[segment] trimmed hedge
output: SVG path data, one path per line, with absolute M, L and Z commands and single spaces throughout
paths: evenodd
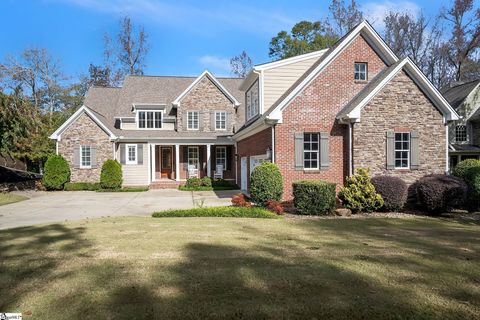
M 259 207 L 234 207 L 231 206 L 227 207 L 213 207 L 205 208 L 183 209 L 175 209 L 152 213 L 152 217 L 158 218 L 161 217 L 236 217 L 259 218 L 277 218 L 278 216 L 274 213 L 266 209 Z
M 64 188 L 65 191 L 95 191 L 101 188 L 99 183 L 79 182 L 71 183 L 73 182 L 67 182 L 69 183 L 65 183 Z
M 65 183 L 69 182 L 70 176 L 70 170 L 68 162 L 62 156 L 58 155 L 50 155 L 47 160 L 44 167 L 44 171 L 42 179 L 42 183 L 47 190 L 63 190 Z
M 100 182 L 101 188 L 106 189 L 120 189 L 123 181 L 122 170 L 120 163 L 118 161 L 109 159 L 104 162 L 101 169 Z
M 339 197 L 345 207 L 352 210 L 354 212 L 370 212 L 379 209 L 383 206 L 384 202 L 381 195 L 377 193 L 374 186 L 371 182 L 368 169 L 359 168 L 354 175 L 347 178 L 345 186 L 339 191 Z
M 472 212 L 480 210 L 480 166 L 476 166 L 470 168 L 464 180 L 468 186 L 467 203 L 467 207 L 468 211 Z
M 318 180 L 304 180 L 302 181 L 297 181 L 293 183 L 293 187 L 294 205 L 300 214 L 309 215 L 319 215 L 332 213 L 335 208 L 336 202 L 335 203 L 336 193 L 336 184 Z
M 376 192 L 380 194 L 384 201 L 383 209 L 389 211 L 398 211 L 402 209 L 405 205 L 407 201 L 408 193 L 408 187 L 406 183 L 399 177 L 387 176 L 377 176 L 370 179 L 375 188 Z
M 186 187 L 192 187 L 190 188 L 201 187 L 202 185 L 202 180 L 200 178 L 194 177 L 192 178 L 188 178 L 186 182 Z
M 476 167 L 480 167 L 480 160 L 474 159 L 467 159 L 460 162 L 453 168 L 452 173 L 453 175 L 462 179 L 466 181 L 468 177 L 468 171 L 472 168 Z
M 265 206 L 267 201 L 271 200 L 280 201 L 282 197 L 283 191 L 283 180 L 279 169 L 277 165 L 269 162 L 264 162 L 253 170 L 250 180 L 250 192 L 251 198 L 257 205 Z
M 455 208 L 459 208 L 464 205 L 467 193 L 467 185 L 463 180 L 457 177 L 437 174 L 439 175 L 430 175 L 423 177 L 416 182 L 416 190 L 417 200 L 423 210 L 432 215 L 437 215 Z

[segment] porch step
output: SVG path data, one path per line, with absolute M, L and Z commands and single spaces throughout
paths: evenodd
M 178 189 L 179 186 L 183 184 L 184 184 L 184 182 L 172 180 L 158 180 L 160 181 L 155 181 L 150 184 L 149 188 L 152 189 Z

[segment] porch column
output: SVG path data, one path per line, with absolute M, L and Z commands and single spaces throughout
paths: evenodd
M 211 177 L 211 147 L 210 145 L 206 145 L 207 153 L 207 176 L 210 177 Z
M 180 181 L 180 151 L 179 144 L 175 144 L 175 179 L 176 181 Z
M 152 158 L 151 169 L 151 180 L 153 181 L 157 180 L 156 175 L 156 145 L 154 144 L 151 145 L 152 149 L 152 155 L 151 153 Z

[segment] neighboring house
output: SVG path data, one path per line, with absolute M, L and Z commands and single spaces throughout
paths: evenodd
M 400 60 L 367 22 L 362 22 L 342 38 L 329 50 L 319 51 L 313 60 L 309 54 L 255 67 L 239 87 L 246 92 L 246 123 L 233 137 L 236 142 L 239 160 L 238 175 L 242 189 L 248 189 L 250 173 L 254 167 L 263 161 L 273 161 L 279 166 L 284 179 L 284 198 L 291 198 L 292 181 L 303 179 L 322 179 L 341 184 L 357 168 L 370 168 L 372 175 L 389 175 L 398 176 L 410 183 L 427 174 L 448 172 L 447 149 L 447 123 L 458 118 L 456 112 L 409 58 Z
M 471 158 L 476 159 L 480 159 L 480 79 L 464 83 L 460 83 L 443 90 L 443 94 L 450 104 L 457 112 L 461 117 L 458 121 L 453 121 L 449 126 L 449 144 L 450 166 L 452 168 L 460 161 Z
M 427 174 L 448 172 L 447 147 L 448 135 L 447 124 L 458 119 L 457 113 L 412 62 L 408 59 L 399 60 L 367 22 L 362 22 L 337 42 L 332 48 L 255 66 L 245 79 L 216 78 L 206 71 L 197 78 L 179 77 L 154 77 L 132 76 L 126 78 L 122 88 L 91 88 L 85 100 L 85 105 L 51 136 L 57 140 L 57 151 L 66 157 L 72 168 L 72 181 L 98 181 L 99 167 L 105 159 L 114 158 L 122 163 L 125 185 L 165 185 L 174 179 L 177 184 L 191 175 L 189 168 L 198 169 L 197 176 L 212 176 L 217 165 L 223 165 L 225 178 L 234 180 L 244 190 L 248 190 L 252 169 L 264 161 L 272 161 L 278 164 L 284 179 L 284 198 L 291 198 L 291 186 L 293 181 L 301 179 L 322 179 L 342 185 L 346 177 L 357 168 L 371 168 L 371 175 L 392 175 L 402 177 L 408 184 Z
M 50 138 L 57 140 L 57 152 L 65 156 L 72 170 L 71 181 L 98 181 L 102 163 L 108 159 L 117 159 L 122 165 L 124 186 L 149 185 L 156 187 L 173 187 L 190 176 L 201 177 L 214 174 L 220 164 L 223 169 L 220 175 L 229 180 L 235 181 L 234 143 L 231 137 L 235 129 L 243 123 L 243 113 L 238 110 L 243 101 L 243 95 L 238 89 L 241 80 L 234 78 L 216 78 L 206 70 L 198 77 L 169 77 L 127 76 L 121 88 L 92 87 L 88 92 L 83 106 L 62 125 Z

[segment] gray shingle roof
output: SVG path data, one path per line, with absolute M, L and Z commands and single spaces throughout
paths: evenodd
M 94 86 L 89 89 L 83 104 L 93 111 L 98 118 L 103 123 L 117 136 L 134 137 L 179 137 L 198 136 L 205 137 L 222 135 L 221 133 L 193 132 L 181 132 L 162 130 L 122 130 L 115 128 L 115 117 L 133 117 L 132 108 L 132 104 L 165 104 L 167 115 L 171 116 L 175 114 L 172 107 L 172 102 L 198 77 L 168 76 L 126 76 L 122 88 L 102 87 L 98 87 Z M 244 95 L 238 88 L 242 80 L 239 78 L 228 78 L 219 77 L 215 78 L 242 104 L 244 103 Z
M 454 109 L 457 109 L 467 97 L 480 83 L 480 79 L 478 79 L 473 81 L 461 84 L 441 90 L 443 95 Z

